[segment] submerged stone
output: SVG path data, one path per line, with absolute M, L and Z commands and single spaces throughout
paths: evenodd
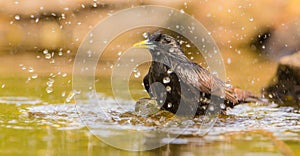
M 156 113 L 160 110 L 160 106 L 158 105 L 157 101 L 152 99 L 146 98 L 141 98 L 143 99 L 139 99 L 136 103 L 135 108 L 135 113 L 136 111 L 137 115 L 142 116 L 149 116 Z

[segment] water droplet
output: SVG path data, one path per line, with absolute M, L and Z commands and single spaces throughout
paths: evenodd
M 166 86 L 166 91 L 169 92 L 170 92 L 172 88 L 170 86 Z
M 231 64 L 231 58 L 228 58 L 227 60 L 227 64 Z
M 63 72 L 62 77 L 66 77 L 67 75 L 67 73 L 64 73 Z
M 221 103 L 220 106 L 221 109 L 225 109 L 226 107 L 227 106 L 223 103 Z
M 175 51 L 175 48 L 171 48 L 170 47 L 169 52 L 171 52 L 171 53 Z
M 231 81 L 227 81 L 225 84 L 225 87 L 230 88 L 232 88 L 232 86 L 230 82 Z
M 175 26 L 177 30 L 178 29 L 181 27 L 178 25 Z
M 163 79 L 163 83 L 166 84 L 166 83 L 170 83 L 170 81 L 171 81 L 169 77 L 164 77 Z
M 123 55 L 122 54 L 122 52 L 120 51 L 116 54 L 119 56 Z
M 48 87 L 52 87 L 54 82 L 55 82 L 54 79 L 50 78 L 48 78 L 48 81 L 46 83 Z
M 271 94 L 267 95 L 270 97 L 268 98 L 273 98 L 273 95 Z
M 34 79 L 38 78 L 38 74 L 34 74 L 30 77 L 33 79 Z
M 21 19 L 20 15 L 15 15 L 14 19 L 15 17 L 15 20 L 20 20 Z
M 253 16 L 252 18 L 251 16 L 249 19 L 250 22 L 253 22 L 254 20 Z
M 58 56 L 62 56 L 64 54 L 61 52 L 62 51 L 58 52 Z
M 66 99 L 67 104 L 68 103 L 73 99 L 76 94 L 80 94 L 80 92 L 73 90 L 68 94 L 68 95 Z
M 167 72 L 169 74 L 173 73 L 173 70 L 172 69 L 168 69 Z
M 49 94 L 53 92 L 53 88 L 51 87 L 47 87 L 46 90 L 47 93 Z
M 31 67 L 29 67 L 28 72 L 32 73 L 33 71 L 34 73 L 34 69 Z
M 214 106 L 212 105 L 210 105 L 208 109 L 211 111 L 214 111 Z
M 191 47 L 190 44 L 187 44 L 186 47 L 190 48 Z
M 61 19 L 65 19 L 66 18 L 64 13 L 61 14 Z
M 216 71 L 212 71 L 212 75 L 218 76 L 218 72 Z
M 184 14 L 186 12 L 182 9 L 180 9 L 180 13 Z
M 136 72 L 135 72 L 134 76 L 135 78 L 139 78 L 141 75 L 142 74 L 138 71 Z
M 2 89 L 5 88 L 6 85 L 4 84 L 3 83 L 1 87 Z
M 184 2 L 184 5 L 186 9 L 187 7 L 187 2 Z
M 47 54 L 48 52 L 48 50 L 46 48 L 44 51 L 43 49 L 43 54 Z
M 104 40 L 103 43 L 106 44 L 109 42 L 106 40 Z
M 65 97 L 66 93 L 64 90 L 61 94 L 62 97 Z
M 169 108 L 173 107 L 172 106 L 172 103 L 168 103 L 167 106 Z
M 45 59 L 51 59 L 51 54 L 47 53 L 46 55 L 45 53 Z
M 95 7 L 97 7 L 97 3 L 93 3 L 93 7 L 97 8 Z

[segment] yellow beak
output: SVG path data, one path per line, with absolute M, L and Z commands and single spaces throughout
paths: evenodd
M 151 45 L 153 44 L 147 40 L 143 40 L 145 41 L 141 41 L 139 42 L 134 44 L 133 47 L 140 48 L 149 48 L 150 44 Z

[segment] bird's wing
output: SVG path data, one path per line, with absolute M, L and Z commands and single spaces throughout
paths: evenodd
M 193 86 L 197 88 L 202 92 L 209 94 L 211 94 L 213 87 L 217 89 L 221 87 L 222 90 L 224 87 L 225 99 L 230 101 L 233 103 L 237 103 L 240 101 L 239 98 L 245 98 L 243 97 L 237 97 L 236 95 L 235 88 L 226 87 L 225 83 L 216 77 L 214 76 L 208 71 L 197 64 L 195 63 L 186 63 L 183 62 L 180 64 L 180 68 L 177 68 L 177 74 L 181 79 L 183 81 L 193 85 Z M 240 91 L 244 91 L 242 90 L 237 90 Z

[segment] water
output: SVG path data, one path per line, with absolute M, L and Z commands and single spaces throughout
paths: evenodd
M 180 154 L 185 152 L 202 155 L 208 153 L 215 154 L 223 152 L 231 155 L 248 154 L 258 154 L 279 155 L 284 153 L 299 152 L 300 134 L 300 113 L 295 113 L 292 107 L 282 107 L 278 108 L 274 105 L 265 106 L 263 105 L 258 106 L 254 104 L 243 104 L 229 111 L 227 116 L 221 116 L 211 131 L 206 136 L 199 136 L 197 133 L 201 124 L 201 117 L 186 120 L 179 117 L 172 117 L 171 113 L 166 112 L 162 114 L 158 112 L 147 120 L 143 117 L 138 116 L 134 111 L 134 105 L 125 106 L 127 109 L 120 110 L 112 98 L 107 98 L 102 102 L 107 102 L 111 108 L 104 108 L 115 120 L 108 121 L 118 125 L 111 126 L 109 132 L 117 132 L 109 134 L 113 137 L 115 135 L 119 136 L 122 131 L 126 134 L 126 129 L 150 131 L 154 128 L 165 128 L 164 130 L 172 134 L 183 133 L 170 144 L 162 147 L 145 153 L 159 152 L 163 153 L 168 152 L 172 153 L 176 151 L 176 147 L 181 147 Z M 22 97 L 5 97 L 0 100 L 1 105 L 5 110 L 1 110 L 0 123 L 0 131 L 3 137 L 0 154 L 18 153 L 20 149 L 29 152 L 25 154 L 45 154 L 50 151 L 53 154 L 64 154 L 85 153 L 96 154 L 106 148 L 108 153 L 120 151 L 112 148 L 102 143 L 86 129 L 84 124 L 82 124 L 74 104 L 47 104 L 39 99 L 33 99 Z M 96 121 L 94 125 L 99 125 L 103 124 L 103 120 L 95 120 L 97 112 L 91 104 L 85 108 L 89 111 L 88 116 L 90 120 Z M 179 126 L 176 128 L 165 126 L 169 121 L 176 122 Z M 163 138 L 159 141 L 163 142 L 171 138 Z M 128 142 L 121 142 L 121 144 L 131 144 Z M 31 148 L 30 152 L 25 148 Z M 128 102 L 122 101 L 124 105 Z M 132 153 L 123 151 L 121 153 Z M 244 146 L 239 145 L 243 142 Z
M 177 137 L 163 137 L 159 138 L 160 143 L 172 142 L 159 148 L 139 153 L 120 150 L 110 146 L 101 141 L 87 129 L 79 115 L 75 104 L 72 88 L 70 83 L 71 75 L 69 71 L 60 69 L 59 73 L 69 73 L 63 76 L 56 73 L 59 71 L 45 71 L 45 75 L 41 71 L 47 69 L 48 64 L 39 63 L 35 65 L 33 60 L 30 64 L 25 61 L 10 65 L 16 66 L 17 72 L 6 71 L 2 67 L 0 79 L 5 86 L 1 89 L 0 104 L 0 155 L 168 155 L 172 154 L 191 155 L 288 155 L 300 153 L 300 116 L 299 112 L 290 107 L 282 107 L 278 108 L 275 104 L 269 105 L 245 104 L 236 107 L 228 112 L 228 116 L 220 116 L 214 126 L 205 137 L 198 134 L 202 118 L 186 119 L 174 116 L 170 113 L 162 111 L 156 112 L 148 118 L 135 112 L 134 101 L 121 100 L 118 105 L 108 90 L 110 89 L 106 82 L 107 78 L 99 78 L 97 91 L 106 92 L 98 95 L 104 107 L 103 111 L 110 116 L 110 120 L 104 120 L 96 105 L 84 105 L 83 110 L 87 121 L 92 121 L 97 128 L 106 124 L 106 128 L 96 134 L 103 137 L 109 134 L 111 141 L 118 141 L 119 145 L 124 147 L 137 144 L 134 140 L 120 140 L 120 135 L 129 137 L 132 132 L 150 132 L 154 129 L 159 129 L 163 132 L 172 135 L 182 134 Z M 143 76 L 134 79 L 132 93 L 136 93 L 143 98 L 141 80 Z M 23 64 L 27 67 L 31 66 L 39 76 L 26 83 L 27 79 L 32 73 L 22 70 L 19 64 Z M 44 90 L 48 87 L 50 81 L 54 92 L 48 93 Z M 55 65 L 60 66 L 68 65 L 69 63 L 64 64 L 57 60 Z M 256 88 L 265 79 L 260 77 L 261 81 L 254 84 Z M 232 61 L 231 65 L 235 63 L 235 57 L 231 56 Z M 27 56 L 22 56 L 22 60 L 26 60 Z M 9 58 L 2 58 L 4 63 Z M 168 125 L 178 125 L 172 128 Z M 237 82 L 234 77 L 232 82 Z M 24 71 L 20 75 L 16 73 Z

